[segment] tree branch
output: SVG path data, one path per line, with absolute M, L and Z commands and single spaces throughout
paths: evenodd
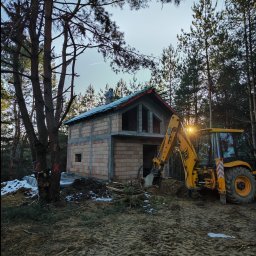
M 29 79 L 31 79 L 31 76 L 25 74 L 18 71 L 13 70 L 9 70 L 1 69 L 1 73 L 4 73 L 15 74 L 23 76 Z
M 74 56 L 72 64 L 72 74 L 70 89 L 71 87 L 70 98 L 70 99 L 67 107 L 59 122 L 58 127 L 59 128 L 62 124 L 67 114 L 68 113 L 73 101 L 74 100 L 76 96 L 74 96 L 74 84 L 75 74 L 75 70 L 76 56 L 77 58 L 76 51 L 76 46 L 72 33 L 70 29 L 70 27 L 68 27 L 68 30 L 69 34 L 74 46 Z

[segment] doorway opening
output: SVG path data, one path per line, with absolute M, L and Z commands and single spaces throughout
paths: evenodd
M 147 176 L 150 172 L 152 168 L 152 162 L 153 158 L 157 155 L 157 150 L 158 146 L 156 145 L 143 145 L 143 177 Z

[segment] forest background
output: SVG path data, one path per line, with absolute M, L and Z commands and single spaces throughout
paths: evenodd
M 120 51 L 120 45 L 113 44 L 109 46 L 107 41 L 102 42 L 109 48 L 98 48 L 105 59 L 111 59 L 112 68 L 116 71 L 122 70 L 132 72 L 143 66 L 149 68 L 152 77 L 144 83 L 138 83 L 136 76 L 128 83 L 122 79 L 115 84 L 108 84 L 97 93 L 94 85 L 90 84 L 83 93 L 69 97 L 65 93 L 72 91 L 76 74 L 74 70 L 74 58 L 69 60 L 70 68 L 65 69 L 71 73 L 70 78 L 71 86 L 63 89 L 61 93 L 61 102 L 56 101 L 55 109 L 59 109 L 66 114 L 56 113 L 60 121 L 56 126 L 58 130 L 59 146 L 61 170 L 65 172 L 67 140 L 67 128 L 62 122 L 74 116 L 106 103 L 106 94 L 112 87 L 114 94 L 113 100 L 123 97 L 147 87 L 154 87 L 166 102 L 171 105 L 182 118 L 185 124 L 194 125 L 198 128 L 214 127 L 243 128 L 250 137 L 253 147 L 256 148 L 256 25 L 255 21 L 256 13 L 256 7 L 253 0 L 226 0 L 222 10 L 217 9 L 216 1 L 208 0 L 200 0 L 192 6 L 193 18 L 189 31 L 182 31 L 178 36 L 178 47 L 170 45 L 164 49 L 161 56 L 142 56 L 131 48 L 125 48 L 129 56 Z M 32 71 L 31 56 L 26 55 L 34 49 L 32 43 L 28 48 L 22 47 L 19 51 L 19 64 L 17 69 L 15 65 L 15 39 L 18 34 L 10 38 L 10 31 L 8 26 L 13 26 L 15 18 L 27 10 L 21 9 L 17 0 L 18 5 L 2 5 L 8 16 L 7 20 L 2 20 L 2 25 L 1 49 L 3 58 L 1 62 L 1 167 L 1 180 L 20 178 L 27 174 L 31 174 L 33 169 L 32 162 L 35 158 L 26 126 L 17 91 L 17 80 L 20 80 L 20 86 L 24 100 L 27 106 L 28 117 L 33 127 L 38 127 L 38 105 L 36 95 L 31 93 L 31 77 Z M 105 12 L 104 6 L 113 2 L 101 1 L 93 1 L 100 4 L 94 6 L 90 2 L 90 6 L 95 12 L 94 18 L 104 29 L 102 33 L 107 36 L 113 41 L 124 42 L 122 35 L 117 33 L 115 26 Z M 74 50 L 68 53 L 78 55 L 78 51 L 85 51 L 72 37 L 72 32 L 88 33 L 80 23 L 73 23 L 73 31 L 63 29 L 62 35 L 68 34 L 66 41 L 70 40 L 70 45 Z M 43 49 L 38 51 L 38 70 L 44 70 L 44 76 L 38 80 L 39 86 L 45 83 L 47 75 L 45 64 L 47 57 L 47 47 L 42 42 L 37 45 Z M 54 101 L 60 96 L 59 87 L 62 77 L 60 72 L 52 72 L 50 85 Z M 147 1 L 128 1 L 132 8 L 144 8 Z M 51 57 L 50 61 L 52 70 L 57 70 L 57 58 Z M 33 37 L 31 23 L 28 27 L 29 36 Z M 96 43 L 88 45 L 85 47 L 96 47 Z M 41 133 L 37 128 L 34 136 Z M 66 18 L 67 22 L 75 18 Z M 12 47 L 7 43 L 12 40 Z M 29 4 L 31 1 L 21 1 Z M 69 62 L 64 60 L 61 64 Z M 115 56 L 118 51 L 119 57 Z M 54 135 L 50 133 L 49 138 Z M 47 104 L 42 108 L 47 108 Z

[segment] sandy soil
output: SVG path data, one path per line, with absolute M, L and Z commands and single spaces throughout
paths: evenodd
M 158 193 L 149 198 L 150 206 L 154 209 L 153 214 L 146 213 L 143 207 L 133 208 L 107 203 L 99 203 L 88 200 L 76 203 L 72 202 L 48 206 L 47 210 L 44 209 L 44 217 L 30 218 L 24 213 L 24 218 L 12 216 L 6 217 L 6 209 L 24 208 L 26 213 L 26 207 L 32 207 L 26 203 L 20 204 L 21 197 L 13 196 L 2 198 L 1 255 L 105 255 L 209 255 L 256 255 L 256 204 L 242 205 L 220 205 L 217 194 L 209 193 L 201 197 L 197 195 L 190 199 L 180 188 L 178 192 Z M 210 232 L 223 234 L 235 237 L 227 239 L 223 238 L 212 238 L 206 235 Z

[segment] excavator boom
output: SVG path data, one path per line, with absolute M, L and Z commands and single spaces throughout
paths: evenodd
M 172 115 L 166 133 L 159 150 L 157 156 L 153 160 L 153 167 L 150 175 L 154 174 L 155 178 L 160 176 L 164 166 L 169 159 L 172 151 L 177 141 L 179 152 L 180 152 L 183 165 L 185 173 L 185 179 L 187 188 L 195 188 L 195 183 L 196 175 L 193 174 L 193 170 L 198 159 L 196 152 L 192 144 L 186 134 L 181 122 L 180 118 L 176 115 Z

